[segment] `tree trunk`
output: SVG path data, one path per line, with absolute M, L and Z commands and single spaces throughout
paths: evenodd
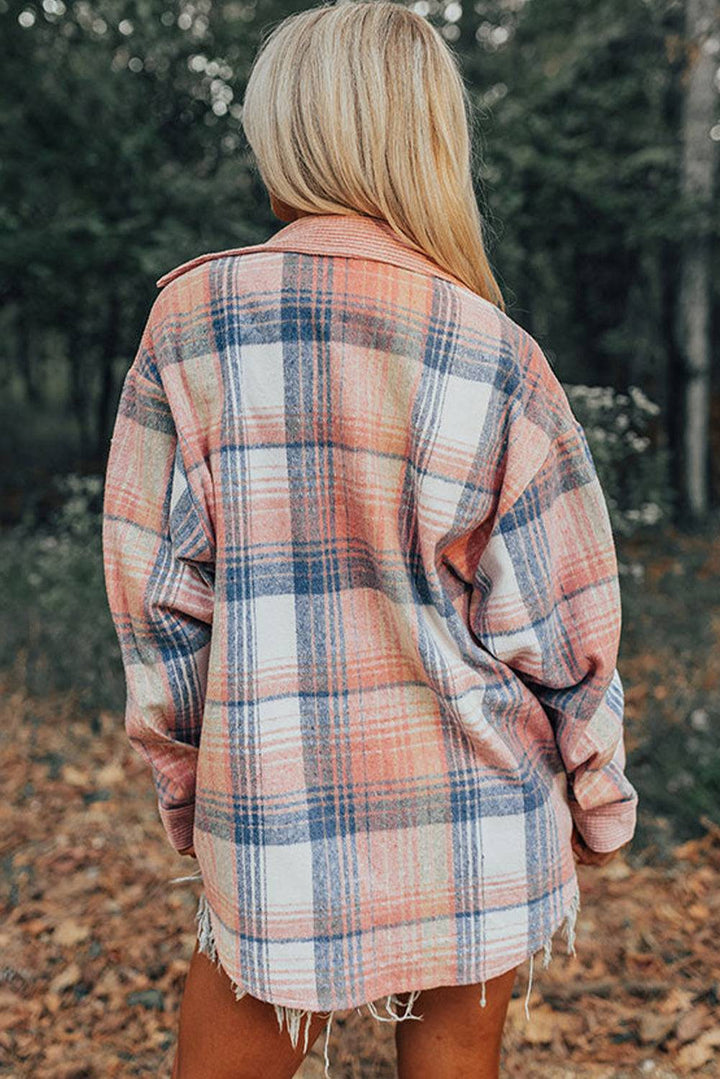
M 38 405 L 42 402 L 38 384 L 38 362 L 35 350 L 37 346 L 37 334 L 32 333 L 30 327 L 27 308 L 20 307 L 18 311 L 17 328 L 18 351 L 17 352 L 20 376 L 25 390 L 26 401 L 31 405 Z
M 689 216 L 680 251 L 679 286 L 677 302 L 677 341 L 681 365 L 681 392 L 678 404 L 681 415 L 681 498 L 684 510 L 695 524 L 707 517 L 709 480 L 709 418 L 711 351 L 710 330 L 711 279 L 710 220 L 712 202 L 716 143 L 710 137 L 709 132 L 714 120 L 716 96 L 714 77 L 718 66 L 717 49 L 720 32 L 720 0 L 686 0 L 686 31 L 687 65 L 683 80 L 681 194 Z
M 86 336 L 74 325 L 70 330 L 68 336 L 68 343 L 69 347 L 68 358 L 70 373 L 70 405 L 78 427 L 79 437 L 79 459 L 82 463 L 87 459 L 91 451 L 90 434 L 90 426 L 88 420 L 88 389 L 87 366 L 85 353 L 86 343 Z
M 674 240 L 667 238 L 661 242 L 659 261 L 661 308 L 661 331 L 664 342 L 665 371 L 663 415 L 669 453 L 669 481 L 675 495 L 684 490 L 684 482 L 681 468 L 683 427 L 681 411 L 677 403 L 682 399 L 683 387 L 681 376 L 682 355 L 677 342 L 678 320 L 673 317 L 677 305 L 679 270 L 679 244 Z M 674 498 L 673 520 L 676 525 L 681 526 L 686 512 L 685 506 L 679 504 L 680 499 Z
M 98 467 L 104 466 L 109 448 L 108 444 L 110 435 L 111 409 L 114 404 L 115 389 L 114 362 L 118 349 L 118 342 L 120 311 L 120 302 L 116 286 L 110 290 L 104 341 L 101 358 L 101 367 L 96 426 L 95 457 Z

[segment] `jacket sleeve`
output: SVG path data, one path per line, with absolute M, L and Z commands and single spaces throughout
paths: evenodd
M 489 652 L 516 672 L 541 702 L 550 720 L 568 779 L 569 806 L 575 823 L 589 847 L 599 852 L 615 850 L 634 836 L 638 795 L 624 773 L 625 763 L 623 686 L 616 666 L 621 628 L 621 606 L 616 556 L 608 510 L 583 428 L 572 414 L 563 389 L 547 366 L 540 378 L 553 391 L 548 403 L 535 401 L 535 412 L 514 425 L 505 460 L 504 477 L 497 508 L 474 575 L 470 609 L 470 627 Z
M 125 727 L 133 748 L 151 765 L 161 820 L 172 846 L 181 851 L 193 842 L 196 767 L 204 705 L 214 601 L 214 565 L 207 514 L 193 489 L 183 457 L 181 438 L 161 379 L 158 356 L 167 344 L 157 344 L 152 325 L 158 307 L 152 309 L 139 349 L 123 383 L 108 458 L 104 485 L 102 544 L 107 597 L 120 646 L 126 682 Z

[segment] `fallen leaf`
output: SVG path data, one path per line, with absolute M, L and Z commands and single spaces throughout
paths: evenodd
M 72 963 L 65 967 L 53 978 L 48 987 L 48 992 L 58 994 L 66 988 L 80 981 L 81 977 L 81 971 L 78 963 Z
M 110 786 L 121 783 L 125 778 L 125 772 L 122 766 L 117 762 L 111 762 L 99 770 L 94 776 L 98 786 Z
M 87 938 L 90 933 L 90 928 L 72 919 L 67 919 L 57 925 L 53 936 L 53 940 L 62 946 L 71 946 Z
M 699 1041 L 683 1046 L 679 1051 L 677 1055 L 677 1062 L 681 1067 L 695 1070 L 701 1067 L 709 1061 L 713 1059 L 714 1053 L 712 1047 L 701 1044 Z
M 675 1024 L 675 1020 L 673 1016 L 655 1014 L 651 1010 L 642 1014 L 639 1025 L 638 1035 L 642 1043 L 658 1045 L 668 1036 Z
M 675 1034 L 679 1042 L 682 1043 L 693 1041 L 698 1037 L 703 1030 L 709 1017 L 709 1013 L 708 1008 L 704 1005 L 698 1005 L 690 1011 L 683 1015 L 678 1021 L 675 1028 Z
M 62 777 L 64 782 L 72 786 L 83 787 L 90 785 L 90 778 L 87 772 L 81 770 L 72 765 L 64 765 L 62 769 Z

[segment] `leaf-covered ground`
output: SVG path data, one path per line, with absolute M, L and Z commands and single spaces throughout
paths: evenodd
M 513 1079 L 605 1079 L 720 1075 L 720 828 L 717 824 L 717 718 L 720 712 L 720 542 L 668 533 L 662 543 L 626 545 L 622 558 L 645 562 L 645 575 L 626 587 L 631 616 L 626 622 L 621 656 L 628 711 L 628 739 L 645 803 L 638 838 L 628 853 L 600 869 L 579 868 L 582 902 L 577 924 L 576 956 L 568 956 L 558 933 L 548 969 L 535 962 L 529 1023 L 523 1013 L 529 964 L 521 967 L 506 1025 L 502 1074 Z M 169 884 L 171 878 L 195 872 L 198 864 L 171 851 L 159 821 L 149 771 L 126 742 L 121 716 L 108 712 L 82 714 L 67 694 L 36 699 L 25 692 L 19 666 L 0 681 L 0 740 L 4 796 L 0 815 L 0 1076 L 58 1079 L 151 1075 L 169 1079 L 180 997 L 194 941 L 198 883 Z M 389 1079 L 395 1075 L 393 1026 L 353 1010 L 335 1015 L 329 1049 L 334 1079 Z M 299 1074 L 307 1079 L 321 1079 L 323 1035 Z

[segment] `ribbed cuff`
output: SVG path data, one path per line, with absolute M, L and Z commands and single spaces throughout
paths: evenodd
M 178 852 L 187 848 L 193 844 L 193 835 L 195 803 L 193 802 L 184 806 L 171 808 L 165 808 L 158 802 L 159 815 L 171 844 Z
M 590 849 L 599 853 L 611 852 L 623 846 L 632 839 L 636 828 L 637 810 L 637 798 L 633 800 L 605 805 L 584 811 L 574 800 L 570 804 L 572 816 L 577 828 L 585 842 Z

